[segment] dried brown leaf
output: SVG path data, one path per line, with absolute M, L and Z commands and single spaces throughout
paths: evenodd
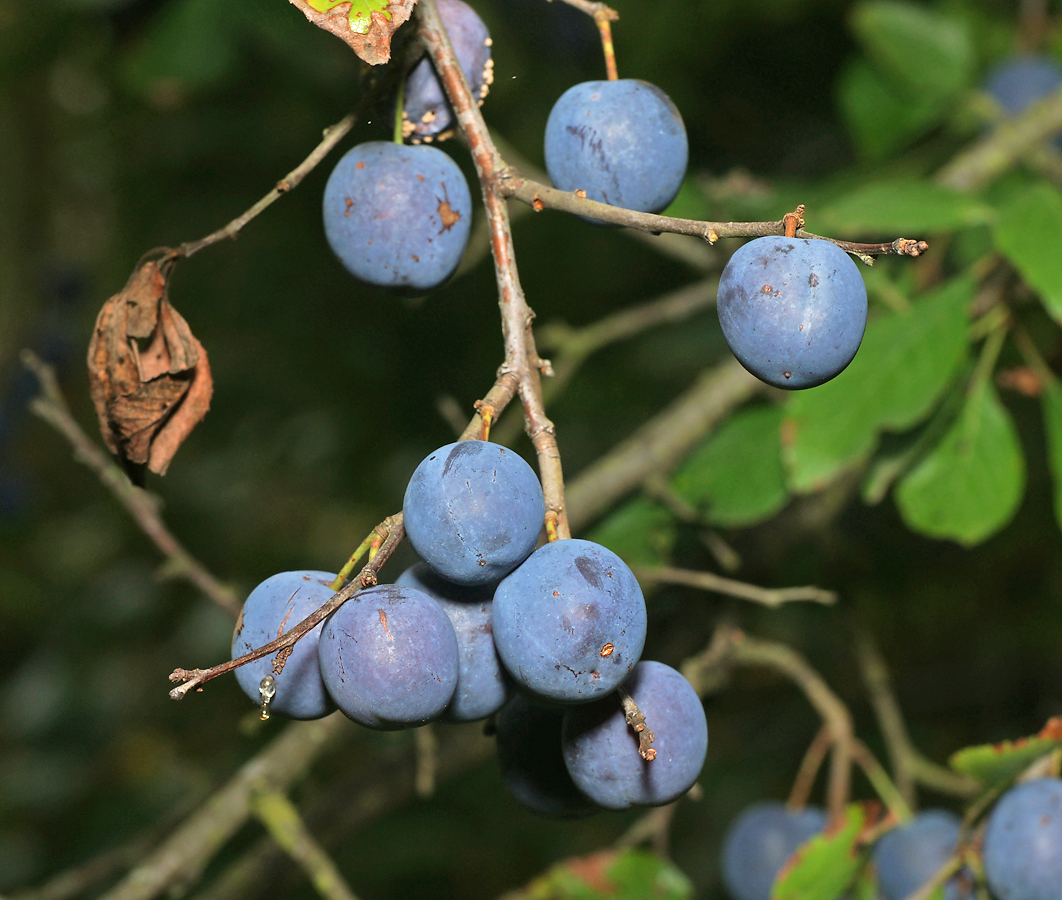
M 213 387 L 206 353 L 183 318 L 166 299 L 166 275 L 157 262 L 149 260 L 135 271 L 124 289 L 105 303 L 96 321 L 88 353 L 90 391 L 106 446 L 126 465 L 147 466 L 153 471 L 163 475 L 177 449 L 208 409 Z
M 348 44 L 362 60 L 371 65 L 382 65 L 390 60 L 391 38 L 395 30 L 410 18 L 416 0 L 391 0 L 384 12 L 371 10 L 371 23 L 365 34 L 357 32 L 351 28 L 350 19 L 353 3 L 343 2 L 325 12 L 315 9 L 305 0 L 288 0 L 302 11 L 308 20 L 319 27 L 335 35 Z

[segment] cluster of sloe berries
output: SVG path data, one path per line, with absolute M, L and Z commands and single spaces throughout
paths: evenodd
M 290 649 L 236 669 L 240 686 L 257 704 L 262 696 L 262 679 L 270 676 L 271 710 L 293 718 L 316 718 L 337 708 L 354 721 L 376 730 L 415 727 L 439 718 L 463 723 L 495 715 L 498 756 L 504 780 L 518 798 L 541 813 L 564 816 L 670 802 L 687 791 L 699 775 L 707 750 L 707 724 L 699 696 L 681 674 L 665 664 L 640 660 L 648 626 L 643 595 L 631 570 L 609 549 L 584 539 L 557 540 L 535 549 L 546 517 L 542 488 L 532 468 L 513 451 L 486 441 L 463 441 L 439 448 L 420 463 L 407 486 L 403 506 L 406 535 L 422 560 L 395 580 L 360 591 Z M 232 644 L 234 659 L 280 636 L 331 597 L 334 574 L 309 571 L 278 573 L 259 585 L 248 598 Z M 652 744 L 627 723 L 632 703 L 653 732 Z
M 984 875 L 995 900 L 1057 900 L 1062 894 L 1062 778 L 1041 778 L 1017 785 L 1005 793 L 989 815 L 984 834 L 982 855 Z M 774 881 L 798 848 L 825 828 L 825 813 L 815 806 L 796 810 L 769 801 L 747 808 L 729 828 L 722 847 L 722 876 L 732 900 L 770 900 Z M 961 820 L 950 811 L 935 809 L 923 811 L 883 834 L 872 850 L 880 900 L 905 900 L 933 877 L 958 852 L 962 828 Z M 975 896 L 974 875 L 964 866 L 944 884 L 943 900 L 972 900 Z

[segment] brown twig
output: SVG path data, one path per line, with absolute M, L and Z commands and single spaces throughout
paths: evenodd
M 560 537 L 570 536 L 565 509 L 563 474 L 553 424 L 546 416 L 541 394 L 540 375 L 549 365 L 539 358 L 530 329 L 533 314 L 528 306 L 519 280 L 505 198 L 496 186 L 496 173 L 504 166 L 455 56 L 433 0 L 421 0 L 417 7 L 422 41 L 427 49 L 464 135 L 480 180 L 484 204 L 490 227 L 491 245 L 499 297 L 505 353 L 504 371 L 514 373 L 518 381 L 517 389 L 524 411 L 527 432 L 536 450 L 548 518 L 555 518 Z
M 607 80 L 612 81 L 618 80 L 618 72 L 614 45 L 611 30 L 611 17 L 601 12 L 596 12 L 593 17 L 599 31 L 606 67 L 606 74 Z
M 657 751 L 650 746 L 654 741 L 654 736 L 652 731 L 648 729 L 645 716 L 639 709 L 633 698 L 621 685 L 617 690 L 621 700 L 625 715 L 626 724 L 637 734 L 639 743 L 639 753 L 648 763 L 656 759 Z
M 830 605 L 837 601 L 837 593 L 812 586 L 771 589 L 727 578 L 709 572 L 688 570 L 668 567 L 638 568 L 635 575 L 642 581 L 689 586 L 759 603 L 774 609 L 788 602 L 807 601 Z
M 670 233 L 696 236 L 712 244 L 723 238 L 750 238 L 786 234 L 786 220 L 755 222 L 714 222 L 694 220 L 634 211 L 588 199 L 575 192 L 562 191 L 526 177 L 509 165 L 497 173 L 498 190 L 505 196 L 512 197 L 530 205 L 537 211 L 554 209 L 650 233 Z M 870 264 L 875 256 L 890 255 L 919 256 L 929 248 L 925 241 L 900 238 L 884 243 L 855 243 L 813 234 L 801 228 L 795 231 L 794 237 L 827 240 Z
M 815 781 L 832 743 L 832 736 L 828 726 L 822 725 L 806 751 L 794 780 L 786 805 L 790 810 L 797 811 L 803 809 L 809 802 Z
M 160 499 L 133 484 L 123 470 L 95 443 L 88 437 L 71 415 L 60 388 L 53 368 L 42 361 L 32 351 L 23 350 L 21 356 L 22 364 L 38 378 L 41 393 L 29 403 L 30 410 L 57 430 L 71 444 L 76 459 L 89 468 L 127 511 L 167 560 L 165 571 L 167 575 L 181 577 L 193 584 L 215 603 L 235 618 L 239 613 L 241 602 L 234 590 L 218 581 L 204 566 L 181 545 L 162 520 Z
M 169 675 L 169 680 L 179 685 L 169 692 L 171 699 L 180 700 L 192 689 L 199 691 L 204 683 L 252 661 L 292 646 L 336 609 L 361 590 L 377 584 L 377 574 L 404 537 L 403 516 L 399 513 L 381 523 L 387 528 L 387 536 L 379 550 L 362 569 L 360 573 L 323 605 L 278 638 L 244 655 L 209 668 L 188 670 L 179 667 Z

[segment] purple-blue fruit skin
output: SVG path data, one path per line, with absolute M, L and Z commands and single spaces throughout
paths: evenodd
M 780 803 L 766 802 L 748 807 L 731 825 L 724 839 L 722 851 L 722 871 L 724 882 L 730 895 L 736 900 L 769 900 L 773 882 L 788 859 L 797 848 L 822 830 L 825 825 L 825 813 L 820 809 L 809 806 L 799 811 L 791 811 Z
M 1062 68 L 1053 60 L 1046 57 L 1029 55 L 1009 59 L 1001 63 L 990 72 L 985 81 L 985 90 L 992 95 L 1007 114 L 1014 115 L 1018 114 L 1037 101 L 1062 88 Z
M 876 843 L 873 856 L 878 872 L 879 884 L 884 900 L 903 900 L 929 880 L 956 852 L 962 822 L 956 815 L 944 810 L 927 810 L 916 815 L 911 819 L 888 832 Z M 945 887 L 945 900 L 966 900 L 972 896 L 953 878 Z
M 989 886 L 997 900 L 1058 900 L 1062 895 L 1062 778 L 1044 778 L 1023 783 L 1009 790 L 999 801 L 989 817 L 984 839 L 984 866 Z
M 657 757 L 648 762 L 639 754 L 639 737 L 627 723 L 619 694 L 615 693 L 589 704 L 570 708 L 565 714 L 562 729 L 562 748 L 566 765 L 576 786 L 594 802 L 606 808 L 619 810 L 635 806 L 655 806 L 672 802 L 690 789 L 701 772 L 707 751 L 708 736 L 706 719 L 700 699 L 688 681 L 676 670 L 660 662 L 644 661 L 637 664 L 624 685 L 638 707 L 655 739 L 651 746 Z
M 467 80 L 473 97 L 481 101 L 489 91 L 491 50 L 489 30 L 475 11 L 461 0 L 437 0 L 437 7 L 459 63 Z M 454 119 L 453 112 L 429 58 L 425 57 L 412 70 L 405 84 L 404 115 L 412 130 L 412 140 L 434 137 L 452 126 Z
M 594 542 L 568 538 L 543 545 L 499 585 L 494 596 L 492 623 L 495 644 L 504 665 L 517 684 L 539 698 L 565 703 L 587 702 L 608 694 L 625 680 L 639 659 L 645 641 L 647 622 L 644 598 L 634 574 L 616 554 Z
M 520 695 L 516 695 L 498 714 L 496 721 L 496 754 L 504 783 L 516 799 L 537 813 L 554 818 L 579 818 L 597 811 L 598 807 L 577 789 L 564 763 L 561 748 L 561 731 L 564 710 L 543 707 Z
M 341 158 L 329 178 L 324 192 L 323 217 L 327 241 L 344 266 L 358 279 L 369 284 L 412 291 L 428 291 L 445 281 L 456 270 L 468 239 L 472 216 L 472 200 L 466 179 L 451 157 L 436 148 L 377 141 L 356 145 Z
M 493 641 L 491 625 L 491 603 L 494 585 L 472 587 L 457 585 L 446 581 L 435 574 L 424 563 L 417 563 L 397 578 L 395 584 L 416 588 L 431 596 L 449 617 L 456 634 L 459 650 L 459 670 L 456 692 L 441 718 L 448 721 L 463 722 L 479 720 L 491 715 L 503 706 L 511 693 L 510 681 L 502 666 Z
M 336 576 L 330 573 L 311 569 L 278 573 L 260 583 L 246 599 L 233 639 L 231 657 L 236 658 L 274 640 L 302 621 L 336 593 L 329 586 Z M 261 704 L 260 681 L 267 675 L 274 676 L 276 692 L 268 707 L 272 713 L 295 719 L 317 719 L 335 710 L 335 706 L 326 692 L 320 673 L 317 650 L 323 624 L 319 624 L 295 644 L 280 673 L 274 673 L 272 666 L 277 654 L 271 654 L 237 668 L 234 673 L 241 688 L 256 705 Z
M 458 665 L 458 642 L 449 618 L 431 597 L 412 588 L 387 584 L 374 586 L 355 595 L 326 619 L 319 644 L 320 670 L 327 690 L 341 711 L 357 723 L 382 731 L 421 725 L 439 717 L 452 698 L 457 683 Z
M 720 324 L 729 347 L 744 367 L 766 383 L 786 390 L 816 387 L 840 373 L 856 355 L 867 323 L 867 295 L 862 277 L 846 252 L 825 240 L 771 236 L 754 240 L 740 247 L 729 260 L 720 279 L 717 305 Z
M 623 79 L 614 81 L 588 81 L 569 88 L 554 105 L 545 129 L 545 161 L 553 185 L 564 191 L 585 190 L 588 199 L 643 212 L 660 212 L 673 200 L 682 184 L 688 158 L 688 141 L 680 113 L 662 90 L 641 80 Z
M 543 526 L 545 510 L 541 486 L 532 468 L 513 450 L 486 441 L 463 441 L 440 447 L 421 462 L 408 483 L 403 504 L 405 531 L 415 551 L 432 570 L 447 580 L 461 585 L 480 585 L 498 581 L 527 558 L 533 550 Z

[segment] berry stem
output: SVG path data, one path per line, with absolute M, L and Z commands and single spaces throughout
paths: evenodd
M 394 117 L 393 142 L 400 145 L 404 143 L 403 129 L 404 117 L 404 102 L 405 78 L 399 80 L 396 92 L 396 101 Z
M 656 758 L 657 752 L 649 746 L 655 741 L 653 732 L 646 727 L 646 720 L 644 715 L 639 709 L 632 697 L 622 686 L 616 689 L 620 696 L 625 715 L 627 725 L 637 734 L 639 742 L 639 753 L 646 762 L 651 762 Z
M 594 13 L 593 17 L 599 31 L 605 60 L 607 80 L 612 81 L 618 80 L 618 74 L 614 47 L 611 30 L 611 19 L 607 13 L 600 11 Z
M 808 803 L 818 774 L 832 743 L 832 736 L 828 726 L 823 725 L 815 735 L 802 760 L 786 803 L 787 808 L 793 811 L 798 811 L 804 808 Z
M 338 592 L 346 582 L 358 562 L 370 548 L 377 537 L 381 534 L 378 529 L 382 526 L 376 526 L 366 537 L 351 555 L 330 586 L 333 591 Z

